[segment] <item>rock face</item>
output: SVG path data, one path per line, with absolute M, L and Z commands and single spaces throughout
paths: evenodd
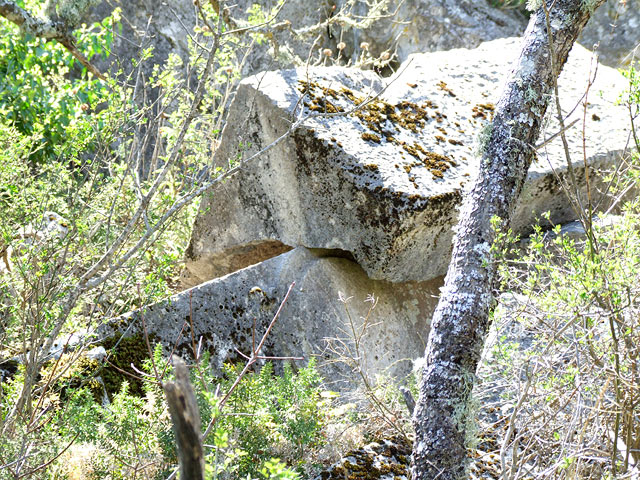
M 519 39 L 504 39 L 485 43 L 479 48 L 413 55 L 385 88 L 373 73 L 341 68 L 304 69 L 264 73 L 241 83 L 214 162 L 219 165 L 249 157 L 281 137 L 301 114 L 309 116 L 293 133 L 255 160 L 203 200 L 194 228 L 187 264 L 193 284 L 223 275 L 297 246 L 347 251 L 371 278 L 396 282 L 427 280 L 443 274 L 448 264 L 452 232 L 463 187 L 475 173 L 476 140 L 490 119 L 504 79 L 519 51 Z M 627 140 L 625 110 L 611 105 L 626 83 L 617 71 L 600 65 L 596 82 L 591 88 L 586 116 L 585 159 L 592 165 L 602 167 L 614 165 Z M 566 162 L 559 137 L 539 150 L 512 224 L 517 231 L 526 232 L 542 212 L 551 211 L 551 220 L 557 224 L 574 217 L 555 174 L 566 177 Z M 590 52 L 576 45 L 560 79 L 560 99 L 566 111 L 577 105 L 586 89 L 591 62 Z M 566 131 L 578 186 L 585 190 L 581 127 L 577 126 Z M 550 120 L 545 132 L 546 138 L 557 132 L 556 122 Z M 583 115 L 582 107 L 577 107 L 567 123 Z M 320 113 L 340 114 L 327 117 Z
M 483 0 L 416 0 L 412 1 L 393 1 L 389 7 L 389 11 L 397 11 L 396 21 L 390 22 L 386 19 L 381 19 L 373 23 L 363 31 L 361 41 L 370 42 L 374 56 L 386 50 L 396 51 L 399 61 L 403 62 L 413 53 L 431 52 L 459 48 L 473 48 L 483 42 L 496 39 L 521 35 L 526 26 L 526 19 L 519 16 L 513 11 L 503 10 L 491 7 Z
M 345 0 L 328 0 L 316 2 L 308 2 L 304 0 L 293 0 L 285 3 L 277 20 L 288 19 L 291 23 L 291 28 L 275 33 L 278 49 L 271 47 L 267 55 L 268 46 L 257 47 L 247 61 L 247 72 L 253 73 L 262 69 L 287 68 L 304 64 L 311 54 L 312 58 L 318 58 L 318 52 L 328 48 L 333 51 L 333 60 L 338 56 L 337 44 L 341 42 L 345 45 L 340 54 L 340 64 L 357 64 L 363 54 L 373 60 L 379 58 L 383 52 L 392 52 L 394 64 L 403 62 L 410 54 L 463 47 L 475 47 L 484 41 L 520 35 L 526 26 L 526 19 L 512 11 L 490 7 L 486 0 L 397 0 L 374 2 L 353 2 Z M 243 19 L 248 8 L 253 4 L 253 0 L 241 0 L 230 6 L 232 15 Z M 268 11 L 279 2 L 273 0 L 260 2 L 263 11 Z M 364 41 L 369 45 L 366 53 L 360 46 Z
M 252 51 L 239 53 L 238 62 L 247 54 L 243 64 L 243 75 L 252 75 L 259 71 L 293 67 L 306 63 L 313 45 L 315 57 L 324 48 L 333 49 L 335 59 L 338 53 L 336 46 L 340 41 L 345 43 L 340 62 L 355 64 L 363 53 L 360 43 L 368 42 L 370 58 L 377 58 L 385 51 L 395 52 L 394 63 L 402 62 L 412 53 L 464 47 L 474 47 L 483 41 L 520 35 L 526 26 L 526 20 L 511 11 L 490 7 L 485 1 L 461 0 L 395 0 L 380 3 L 386 14 L 362 2 L 353 3 L 346 0 L 329 0 L 310 3 L 304 0 L 286 1 L 276 19 L 276 23 L 288 20 L 291 27 L 275 29 L 271 35 L 272 40 L 253 46 Z M 116 37 L 112 55 L 108 60 L 96 60 L 98 68 L 104 71 L 131 68 L 131 59 L 139 58 L 142 49 L 153 44 L 154 56 L 143 68 L 147 79 L 155 65 L 164 63 L 170 53 L 175 53 L 184 60 L 188 59 L 188 37 L 197 23 L 197 10 L 192 2 L 169 0 L 158 3 L 150 0 L 135 0 L 130 2 L 115 2 L 122 10 L 122 33 Z M 219 2 L 229 8 L 230 15 L 240 21 L 245 21 L 253 4 L 259 4 L 263 13 L 267 15 L 279 4 L 277 0 L 242 0 L 233 2 Z M 87 15 L 86 22 L 100 21 L 114 9 L 113 2 L 102 2 Z M 334 21 L 328 29 L 325 23 L 329 17 Z
M 386 15 L 373 14 L 370 20 L 360 21 L 359 28 L 352 28 L 353 22 L 340 21 L 340 12 L 350 13 L 360 20 L 371 12 L 363 1 L 350 8 L 346 0 L 333 0 L 315 3 L 316 8 L 309 8 L 309 3 L 299 0 L 286 2 L 281 13 L 282 18 L 288 18 L 292 23 L 292 30 L 298 34 L 292 35 L 283 32 L 278 35 L 280 43 L 290 55 L 282 55 L 274 61 L 282 68 L 294 66 L 295 61 L 304 62 L 308 56 L 311 43 L 321 34 L 321 39 L 316 45 L 318 49 L 331 48 L 337 54 L 336 44 L 343 41 L 346 46 L 342 53 L 342 59 L 355 63 L 363 52 L 359 47 L 362 42 L 368 42 L 371 56 L 376 59 L 385 51 L 393 52 L 398 63 L 405 61 L 411 54 L 465 47 L 472 48 L 485 41 L 522 35 L 528 21 L 515 10 L 493 8 L 485 0 L 393 0 L 386 3 Z M 640 27 L 640 0 L 610 0 L 595 12 L 581 35 L 580 43 L 591 50 L 596 42 L 602 63 L 615 67 L 629 62 L 628 55 L 640 42 L 637 32 Z M 260 60 L 256 51 L 252 72 L 262 69 L 272 69 L 269 65 L 274 59 L 264 54 Z M 246 10 L 254 1 L 236 2 L 236 10 Z M 333 18 L 333 22 L 329 28 L 322 26 L 329 18 Z M 277 2 L 267 2 L 262 4 L 272 6 Z
M 632 51 L 640 45 L 640 36 L 638 32 L 640 28 L 640 0 L 628 0 L 624 2 L 617 0 L 610 0 L 596 11 L 583 31 L 579 42 L 587 48 L 592 48 L 594 44 L 598 44 L 598 50 L 601 62 L 612 67 L 629 64 L 632 58 Z M 638 58 L 639 52 L 634 56 Z
M 192 2 L 188 2 L 177 0 L 168 0 L 161 2 L 150 0 L 137 0 L 128 2 L 116 2 L 116 6 L 122 8 L 122 32 L 114 38 L 113 56 L 106 60 L 99 61 L 97 65 L 103 71 L 110 69 L 116 71 L 122 67 L 127 72 L 132 67 L 131 59 L 138 59 L 144 49 L 153 44 L 154 49 L 153 58 L 142 66 L 146 78 L 150 77 L 154 65 L 162 65 L 170 53 L 178 54 L 183 60 L 188 60 L 188 36 L 192 31 L 197 19 L 196 9 Z M 104 1 L 88 14 L 87 22 L 99 21 L 111 13 L 114 7 L 113 3 Z
M 237 353 L 251 354 L 254 319 L 256 345 L 281 303 L 291 283 L 296 283 L 267 341 L 263 355 L 305 357 L 303 364 L 313 355 L 320 355 L 320 360 L 336 360 L 337 356 L 327 345 L 345 354 L 343 347 L 348 346 L 354 356 L 359 354 L 363 370 L 369 374 L 386 372 L 397 377 L 410 372 L 413 360 L 423 354 L 428 332 L 428 320 L 436 305 L 441 279 L 428 282 L 409 282 L 401 285 L 371 280 L 357 264 L 330 251 L 313 251 L 300 247 L 282 255 L 224 277 L 210 281 L 143 310 L 134 312 L 101 328 L 97 337 L 112 337 L 119 332 L 130 338 L 141 333 L 143 321 L 150 337 L 162 342 L 166 349 L 189 358 L 193 357 L 193 345 L 200 345 L 201 351 L 210 351 L 214 367 L 220 368 L 224 362 L 243 359 Z M 343 363 L 334 363 L 320 367 L 329 384 L 336 389 L 343 389 L 354 377 L 351 367 Z M 349 317 L 354 321 L 355 332 L 359 332 L 371 305 L 365 301 L 370 294 L 379 299 L 368 320 L 366 334 L 361 337 L 360 351 L 356 352 L 347 332 L 351 332 Z M 338 297 L 340 291 L 345 298 L 352 297 L 346 304 L 351 315 L 346 314 L 345 305 Z M 334 341 L 327 344 L 326 339 L 341 339 L 344 343 Z

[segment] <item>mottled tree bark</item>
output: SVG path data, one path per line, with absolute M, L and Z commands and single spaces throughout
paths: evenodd
M 482 154 L 480 169 L 474 184 L 464 201 L 454 241 L 452 257 L 439 304 L 433 316 L 430 335 L 425 355 L 425 367 L 420 387 L 420 394 L 414 415 L 416 438 L 413 454 L 412 480 L 458 480 L 466 478 L 466 445 L 465 438 L 469 401 L 477 367 L 488 328 L 496 266 L 491 250 L 494 237 L 491 221 L 492 217 L 499 217 L 498 230 L 507 227 L 533 157 L 535 143 L 539 135 L 542 121 L 551 97 L 552 88 L 573 44 L 592 13 L 604 0 L 546 0 L 546 4 L 541 0 L 541 5 L 533 15 L 524 36 L 521 54 L 498 103 Z M 547 24 L 551 25 L 551 34 L 547 30 Z

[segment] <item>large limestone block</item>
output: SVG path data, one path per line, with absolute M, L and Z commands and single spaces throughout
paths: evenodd
M 385 372 L 396 377 L 410 372 L 412 360 L 423 354 L 428 333 L 429 321 L 437 301 L 441 279 L 429 282 L 394 284 L 388 282 L 371 280 L 355 262 L 329 251 L 311 251 L 301 247 L 227 276 L 210 281 L 158 303 L 115 320 L 100 329 L 99 336 L 105 338 L 121 332 L 130 337 L 141 333 L 144 324 L 150 337 L 163 343 L 166 349 L 188 358 L 192 357 L 194 345 L 200 345 L 201 352 L 210 351 L 213 365 L 219 369 L 225 361 L 242 360 L 237 351 L 250 355 L 255 318 L 255 335 L 257 344 L 281 303 L 291 283 L 296 283 L 268 339 L 263 355 L 305 357 L 304 363 L 315 354 L 320 356 L 320 364 L 338 359 L 327 347 L 326 339 L 342 339 L 355 356 L 356 352 L 350 337 L 351 327 L 344 303 L 339 300 L 339 294 L 351 299 L 347 304 L 356 332 L 361 332 L 362 318 L 366 317 L 371 304 L 365 300 L 371 294 L 379 301 L 369 318 L 367 333 L 362 336 L 359 353 L 364 371 L 371 375 Z M 321 368 L 326 379 L 338 382 L 335 388 L 342 388 L 340 381 L 357 381 L 350 367 L 342 363 L 332 363 Z
M 193 284 L 231 272 L 295 246 L 344 250 L 350 253 L 371 278 L 393 281 L 428 280 L 444 273 L 449 261 L 452 234 L 463 189 L 477 170 L 476 139 L 490 119 L 503 82 L 519 52 L 519 38 L 488 42 L 477 48 L 413 55 L 384 90 L 381 82 L 373 73 L 341 68 L 303 69 L 265 73 L 242 81 L 214 161 L 219 165 L 251 155 L 282 136 L 304 108 L 304 114 L 349 112 L 367 98 L 372 101 L 355 114 L 311 118 L 257 160 L 246 164 L 241 171 L 203 199 L 189 248 L 187 265 Z M 601 65 L 589 95 L 586 116 L 586 162 L 598 167 L 613 166 L 628 140 L 625 108 L 613 105 L 618 93 L 626 84 L 621 74 Z M 566 175 L 566 162 L 560 137 L 538 151 L 512 225 L 520 232 L 526 232 L 541 213 L 550 210 L 552 222 L 561 223 L 575 217 L 555 175 Z M 584 116 L 580 103 L 595 65 L 588 50 L 576 45 L 560 79 L 560 98 L 565 111 L 574 110 L 567 123 Z M 585 188 L 582 129 L 579 124 L 566 133 L 579 187 Z M 550 119 L 544 132 L 545 139 L 558 131 L 556 122 Z

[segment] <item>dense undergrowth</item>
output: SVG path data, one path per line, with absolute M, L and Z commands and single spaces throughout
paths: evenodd
M 0 20 L 0 329 L 0 367 L 11 379 L 3 379 L 0 394 L 0 478 L 88 478 L 91 470 L 97 477 L 136 478 L 136 472 L 160 471 L 171 464 L 170 439 L 161 407 L 162 397 L 144 381 L 145 397 L 125 386 L 110 397 L 110 406 L 105 408 L 99 395 L 103 373 L 82 356 L 93 347 L 88 333 L 106 319 L 167 296 L 175 289 L 200 190 L 219 175 L 208 166 L 231 89 L 238 76 L 243 51 L 256 38 L 227 36 L 224 43 L 219 40 L 223 25 L 210 6 L 204 8 L 202 21 L 211 20 L 214 26 L 200 25 L 191 37 L 191 58 L 187 60 L 172 56 L 141 84 L 142 69 L 154 58 L 152 49 L 143 50 L 141 59 L 112 60 L 124 68 L 102 81 L 92 76 L 59 44 L 22 34 L 13 24 Z M 109 56 L 114 36 L 120 33 L 118 10 L 99 23 L 75 29 L 76 43 L 90 61 Z M 64 472 L 74 461 L 69 455 L 80 446 L 92 466 Z M 72 333 L 80 333 L 81 341 L 60 357 L 60 351 Z M 44 15 L 42 2 L 28 1 L 19 4 L 38 15 Z M 258 461 L 250 472 L 283 470 Z
M 502 260 L 500 270 L 503 304 L 496 314 L 496 344 L 490 355 L 493 371 L 484 371 L 485 391 L 492 388 L 500 392 L 498 406 L 504 413 L 495 428 L 503 429 L 498 452 L 503 479 L 530 478 L 632 478 L 637 475 L 640 458 L 640 366 L 638 362 L 640 347 L 640 202 L 637 197 L 640 163 L 637 121 L 640 104 L 640 83 L 637 70 L 632 66 L 624 73 L 629 81 L 629 90 L 620 98 L 630 113 L 630 145 L 616 172 L 605 174 L 603 183 L 594 182 L 585 195 L 569 184 L 565 193 L 575 204 L 584 205 L 579 228 L 566 230 L 543 219 L 540 224 L 551 228 L 538 227 L 522 252 L 510 234 L 499 233 L 495 248 Z M 597 215 L 591 217 L 583 212 L 591 212 L 605 190 L 610 201 L 600 204 Z

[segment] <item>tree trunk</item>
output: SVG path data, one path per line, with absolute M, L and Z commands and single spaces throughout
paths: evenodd
M 432 320 L 431 331 L 425 355 L 425 367 L 420 387 L 420 394 L 413 421 L 416 433 L 413 455 L 412 480 L 458 480 L 466 478 L 466 446 L 465 438 L 469 401 L 475 377 L 475 373 L 489 325 L 488 318 L 493 302 L 492 292 L 496 270 L 496 265 L 491 249 L 494 238 L 492 218 L 498 217 L 497 230 L 503 230 L 507 227 L 533 157 L 535 145 L 552 92 L 552 88 L 573 44 L 592 13 L 605 0 L 545 0 L 537 0 L 541 4 L 532 17 L 524 37 L 521 54 L 497 105 L 494 120 L 487 135 L 477 178 L 462 207 L 453 247 L 453 254 L 439 303 Z M 547 31 L 547 25 L 551 25 L 551 35 Z

